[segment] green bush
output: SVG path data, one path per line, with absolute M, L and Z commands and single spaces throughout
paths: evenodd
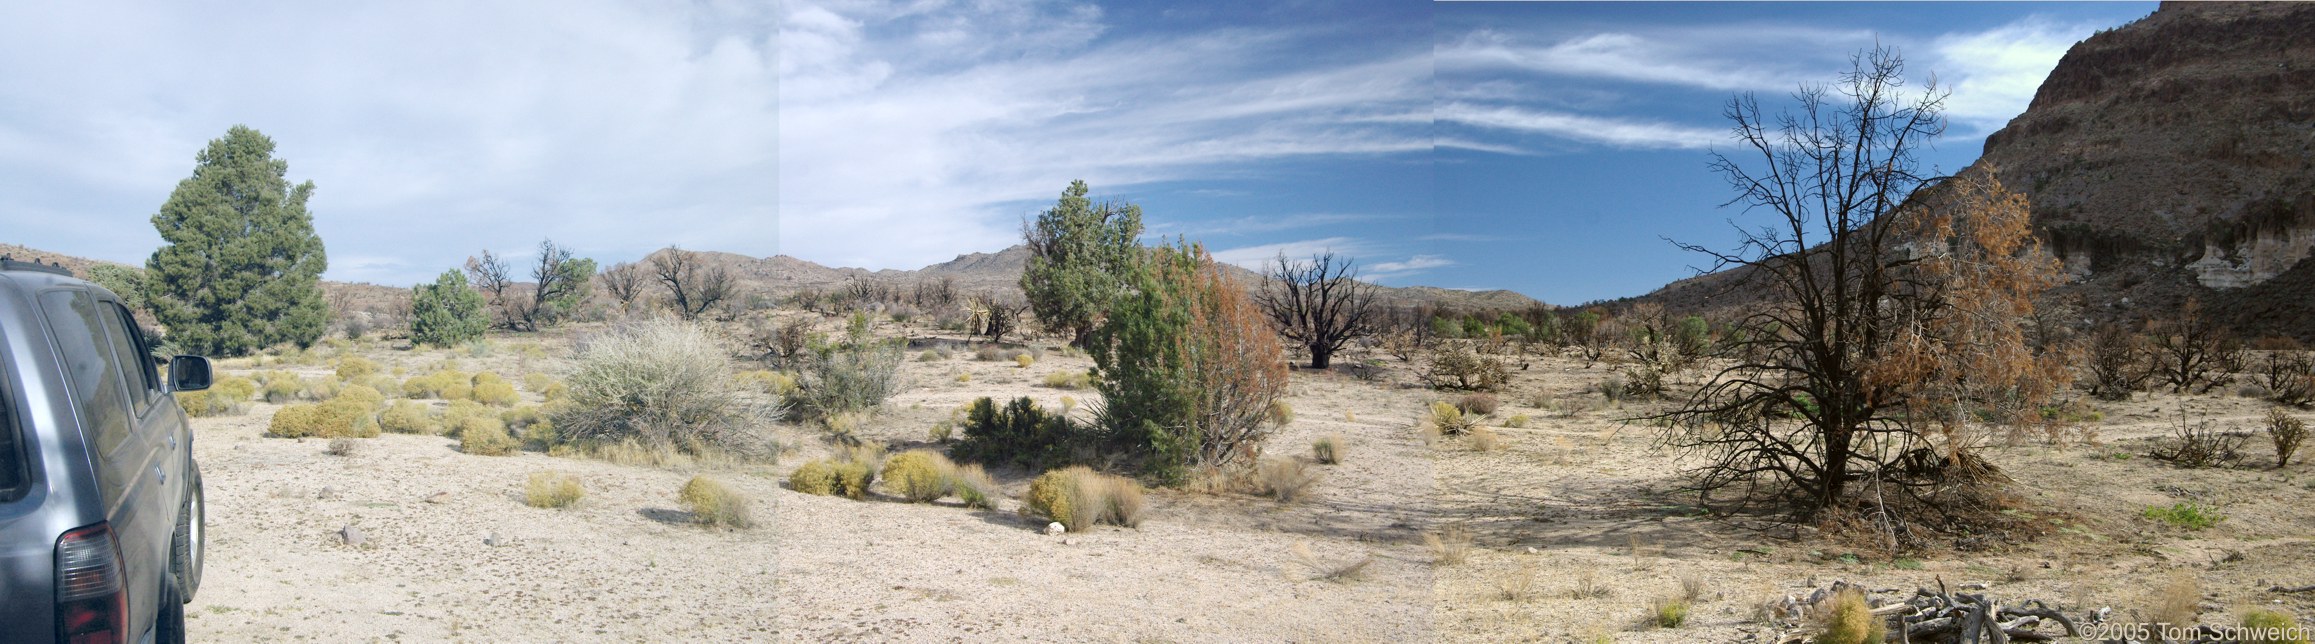
M 2142 513 L 2144 517 L 2189 530 L 2200 530 L 2212 527 L 2224 520 L 2224 516 L 2216 508 L 2191 502 L 2181 502 L 2169 507 L 2154 506 L 2146 508 Z
M 831 466 L 834 476 L 833 494 L 857 500 L 866 498 L 875 478 L 876 470 L 867 463 L 852 461 L 838 461 Z
M 544 471 L 531 474 L 526 485 L 525 496 L 526 503 L 532 507 L 541 508 L 565 508 L 575 504 L 584 496 L 584 489 L 580 480 L 576 475 L 552 471 Z
M 293 376 L 284 375 L 270 379 L 264 385 L 262 390 L 265 401 L 271 403 L 279 404 L 291 402 L 302 395 L 305 389 L 302 382 Z
M 269 424 L 268 434 L 276 437 L 293 438 L 313 437 L 322 438 L 353 437 L 372 437 L 377 435 L 379 427 L 369 418 L 368 411 L 353 401 L 334 400 L 326 403 L 288 405 L 276 412 Z
M 745 498 L 718 482 L 703 475 L 692 478 L 680 491 L 678 497 L 685 509 L 691 513 L 696 521 L 705 525 L 741 529 L 753 527 L 753 520 Z
M 2293 617 L 2283 612 L 2262 608 L 2254 608 L 2245 612 L 2241 618 L 2241 627 L 2247 631 L 2243 642 L 2272 642 L 2286 644 L 2307 644 L 2308 639 Z
M 950 448 L 950 454 L 958 460 L 985 463 L 1017 465 L 1034 469 L 1066 461 L 1074 444 L 1080 440 L 1080 429 L 1066 417 L 1048 413 L 1031 398 L 1021 397 L 999 409 L 989 397 L 981 397 L 967 407 L 962 428 L 965 437 Z
M 1341 437 L 1329 435 L 1316 439 L 1313 444 L 1313 457 L 1316 462 L 1329 465 L 1338 464 L 1341 460 L 1343 448 Z
M 826 496 L 837 494 L 837 478 L 835 466 L 823 459 L 816 459 L 799 466 L 790 476 L 789 481 L 791 490 L 807 494 Z
M 180 406 L 189 416 L 198 417 L 237 415 L 246 411 L 246 404 L 235 400 L 227 393 L 213 390 L 182 392 L 174 394 Z
M 1655 626 L 1661 628 L 1678 628 L 1684 625 L 1690 617 L 1691 606 L 1688 600 L 1679 598 L 1658 599 L 1653 605 L 1650 614 L 1650 622 Z
M 433 285 L 422 284 L 413 287 L 411 338 L 414 343 L 444 347 L 449 347 L 481 339 L 490 324 L 483 296 L 471 287 L 461 270 L 451 269 L 440 275 Z
M 423 434 L 438 434 L 443 432 L 443 425 L 434 415 L 428 405 L 405 399 L 396 401 L 384 411 L 378 414 L 377 422 L 383 431 L 398 433 Z
M 1050 388 L 1068 390 L 1079 390 L 1090 386 L 1092 379 L 1091 373 L 1078 371 L 1063 371 L 1048 374 L 1043 380 L 1043 386 Z
M 259 384 L 247 378 L 238 376 L 227 376 L 217 380 L 207 392 L 213 395 L 219 396 L 232 403 L 240 403 L 249 401 L 259 390 Z
M 933 501 L 947 495 L 953 487 L 952 479 L 956 466 L 946 457 L 928 450 L 914 450 L 891 457 L 885 463 L 880 474 L 888 490 L 907 500 L 920 503 Z

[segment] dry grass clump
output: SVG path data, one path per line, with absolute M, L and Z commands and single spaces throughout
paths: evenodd
M 1461 436 L 1477 426 L 1476 419 L 1468 417 L 1459 406 L 1443 401 L 1436 401 L 1432 403 L 1426 425 L 1426 432 L 1433 436 Z
M 1033 365 L 1035 361 L 1034 357 L 1025 353 L 1015 355 L 1013 359 L 1018 368 L 1026 369 Z
M 325 453 L 332 456 L 349 457 L 358 451 L 358 441 L 348 437 L 338 437 L 330 440 L 328 445 L 325 449 Z
M 1826 598 L 1811 613 L 1814 617 L 1817 634 L 1813 641 L 1819 644 L 1877 644 L 1885 640 L 1886 627 L 1883 619 L 1871 613 L 1871 607 L 1862 591 L 1850 586 Z
M 1524 428 L 1531 423 L 1531 418 L 1526 414 L 1522 413 L 1520 414 L 1515 414 L 1503 422 L 1503 426 L 1510 428 Z
M 1089 387 L 1092 381 L 1091 375 L 1087 372 L 1079 371 L 1062 371 L 1048 374 L 1043 380 L 1043 386 L 1050 388 L 1068 390 L 1077 390 Z
M 1462 396 L 1454 404 L 1461 411 L 1467 414 L 1482 416 L 1491 415 L 1499 408 L 1500 402 L 1494 395 L 1487 393 L 1475 393 Z
M 1433 555 L 1434 564 L 1444 566 L 1460 564 L 1466 561 L 1472 545 L 1472 538 L 1468 530 L 1460 525 L 1449 525 L 1436 532 L 1426 532 L 1423 536 L 1425 545 Z
M 736 373 L 733 379 L 750 390 L 777 396 L 784 396 L 795 390 L 796 382 L 794 376 L 782 372 L 767 370 L 750 370 Z
M 895 495 L 912 502 L 922 503 L 934 501 L 947 495 L 953 488 L 953 481 L 956 465 L 943 455 L 927 450 L 913 450 L 888 458 L 880 472 L 887 489 Z
M 297 404 L 286 406 L 276 412 L 269 424 L 268 435 L 287 438 L 317 437 L 322 438 L 355 437 L 375 437 L 378 433 L 378 426 L 358 402 L 347 400 L 333 400 L 329 402 L 314 404 Z
M 885 446 L 877 443 L 862 443 L 840 448 L 832 458 L 816 459 L 802 465 L 790 475 L 790 489 L 807 494 L 842 496 L 856 500 L 865 499 L 870 492 L 870 488 L 886 465 Z
M 442 423 L 433 413 L 428 405 L 405 399 L 394 401 L 392 405 L 377 415 L 377 423 L 383 431 L 397 433 L 426 434 L 441 434 L 444 430 Z
M 576 475 L 555 471 L 543 471 L 530 474 L 525 489 L 525 501 L 527 505 L 537 508 L 565 508 L 576 504 L 584 495 L 584 489 L 580 480 Z
M 1486 427 L 1475 427 L 1469 433 L 1471 447 L 1478 451 L 1486 452 L 1499 451 L 1506 446 L 1504 441 L 1498 433 Z
M 262 390 L 263 399 L 267 402 L 278 404 L 288 403 L 300 397 L 306 390 L 304 384 L 294 376 L 285 373 L 265 380 Z
M 2152 623 L 2179 626 L 2190 626 L 2195 625 L 2202 597 L 2198 577 L 2191 571 L 2182 569 L 2173 571 L 2168 581 L 2150 597 L 2146 617 Z
M 1370 555 L 1355 561 L 1339 562 L 1332 562 L 1319 558 L 1309 547 L 1307 543 L 1298 541 L 1289 548 L 1298 563 L 1312 571 L 1311 580 L 1323 580 L 1338 583 L 1347 583 L 1364 579 L 1366 568 L 1373 564 L 1374 558 Z
M 1282 428 L 1290 424 L 1294 418 L 1294 411 L 1291 405 L 1283 400 L 1273 400 L 1267 411 L 1265 420 L 1274 427 Z
M 369 386 L 356 384 L 342 387 L 332 399 L 334 401 L 344 401 L 361 409 L 366 413 L 374 411 L 383 406 L 385 398 L 383 394 Z
M 1663 597 L 1652 602 L 1646 620 L 1648 624 L 1658 628 L 1678 628 L 1686 624 L 1691 614 L 1691 601 L 1680 597 Z
M 1317 463 L 1329 465 L 1340 464 L 1344 448 L 1342 438 L 1335 435 L 1326 435 L 1313 441 L 1313 458 Z
M 1118 476 L 1102 474 L 1083 466 L 1073 466 L 1047 472 L 1033 480 L 1024 501 L 1023 511 L 1034 516 L 1061 523 L 1071 532 L 1083 531 L 1101 522 L 1126 527 L 1138 527 L 1143 517 L 1144 508 L 1142 490 L 1137 482 Z
M 523 375 L 522 380 L 523 388 L 529 391 L 542 394 L 557 383 L 552 377 L 544 373 L 536 372 L 531 372 Z
M 789 486 L 791 490 L 802 493 L 823 496 L 830 496 L 836 494 L 836 473 L 833 465 L 825 459 L 816 459 L 803 464 L 791 473 L 789 479 Z
M 695 521 L 704 525 L 734 529 L 751 528 L 754 524 L 746 499 L 717 481 L 701 475 L 693 478 L 679 491 L 678 499 L 687 511 L 691 513 Z
M 188 415 L 199 417 L 231 415 L 238 415 L 246 411 L 248 402 L 259 390 L 258 383 L 247 378 L 236 376 L 228 376 L 216 380 L 208 390 L 174 394 L 180 405 Z
M 988 509 L 994 507 L 994 500 L 1001 495 L 1001 491 L 996 483 L 979 464 L 962 464 L 956 469 L 952 482 L 956 494 L 966 507 Z
M 1253 481 L 1257 493 L 1270 497 L 1282 503 L 1290 503 L 1305 497 L 1310 488 L 1315 484 L 1317 477 L 1302 461 L 1289 458 L 1267 458 L 1255 465 Z
M 903 388 L 904 384 L 897 374 L 905 355 L 901 347 L 892 343 L 866 346 L 851 346 L 814 355 L 803 364 L 793 389 L 781 398 L 790 416 L 800 421 L 817 422 L 848 412 L 868 413 L 876 409 Z

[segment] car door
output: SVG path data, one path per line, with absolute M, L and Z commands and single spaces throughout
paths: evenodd
M 124 579 L 128 586 L 130 625 L 149 625 L 156 614 L 154 600 L 166 567 L 165 553 L 174 528 L 170 508 L 156 510 L 168 487 L 161 482 L 156 442 L 149 433 L 139 431 L 138 400 L 143 386 L 129 387 L 137 374 L 120 355 L 108 308 L 85 289 L 53 289 L 40 294 L 43 313 L 47 318 L 84 436 L 89 441 L 108 523 L 121 551 Z M 147 414 L 156 406 L 147 400 L 143 406 Z

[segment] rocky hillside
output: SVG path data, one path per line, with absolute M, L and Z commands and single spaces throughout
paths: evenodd
M 1971 170 L 1993 169 L 2006 186 L 2029 197 L 2038 234 L 2062 257 L 2072 280 L 2054 294 L 2092 320 L 2132 322 L 2170 315 L 2189 297 L 2204 300 L 2204 309 L 2249 336 L 2284 335 L 2315 342 L 2315 263 L 2304 262 L 2315 249 L 2315 3 L 2166 3 L 2147 17 L 2076 43 L 2055 67 L 2026 111 L 1987 138 L 1984 154 Z M 1680 280 L 1642 298 L 1678 310 L 1704 310 L 1757 300 L 1762 294 L 1742 286 L 1741 276 L 1723 273 Z
M 1018 245 L 993 253 L 973 253 L 915 270 L 833 268 L 785 255 L 759 259 L 730 253 L 711 252 L 703 253 L 709 262 L 726 268 L 741 281 L 743 291 L 783 296 L 805 290 L 832 291 L 854 281 L 865 281 L 893 287 L 906 293 L 920 283 L 951 279 L 960 294 L 994 293 L 1017 296 L 1019 279 L 1029 260 L 1028 248 Z M 1405 307 L 1422 306 L 1460 310 L 1513 310 L 1542 305 L 1536 300 L 1508 290 L 1467 291 L 1421 286 L 1380 288 L 1378 300 L 1389 306 Z M 1254 285 L 1262 278 L 1257 273 L 1233 266 L 1224 266 L 1241 284 Z
M 2200 297 L 2245 333 L 2315 337 L 2315 321 L 2300 315 L 2284 320 L 2243 306 L 2279 296 L 2303 300 L 2314 294 L 2302 289 L 2260 288 L 2293 271 L 2315 248 L 2315 3 L 2164 3 L 2155 13 L 2134 23 L 2095 35 L 2073 46 L 2041 86 L 2029 109 L 1988 138 L 1979 166 L 1996 168 L 2006 184 L 2032 200 L 2036 224 L 2076 280 L 2062 291 L 2098 317 L 2131 319 L 2163 314 L 2188 297 Z

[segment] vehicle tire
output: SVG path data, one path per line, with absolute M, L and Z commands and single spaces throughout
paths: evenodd
M 190 467 L 189 488 L 172 539 L 170 570 L 177 583 L 179 604 L 190 603 L 197 592 L 201 579 L 205 546 L 205 505 L 201 478 L 198 465 Z
M 183 644 L 187 641 L 185 603 L 173 580 L 164 579 L 159 610 L 152 630 L 155 636 L 153 641 L 157 644 Z

